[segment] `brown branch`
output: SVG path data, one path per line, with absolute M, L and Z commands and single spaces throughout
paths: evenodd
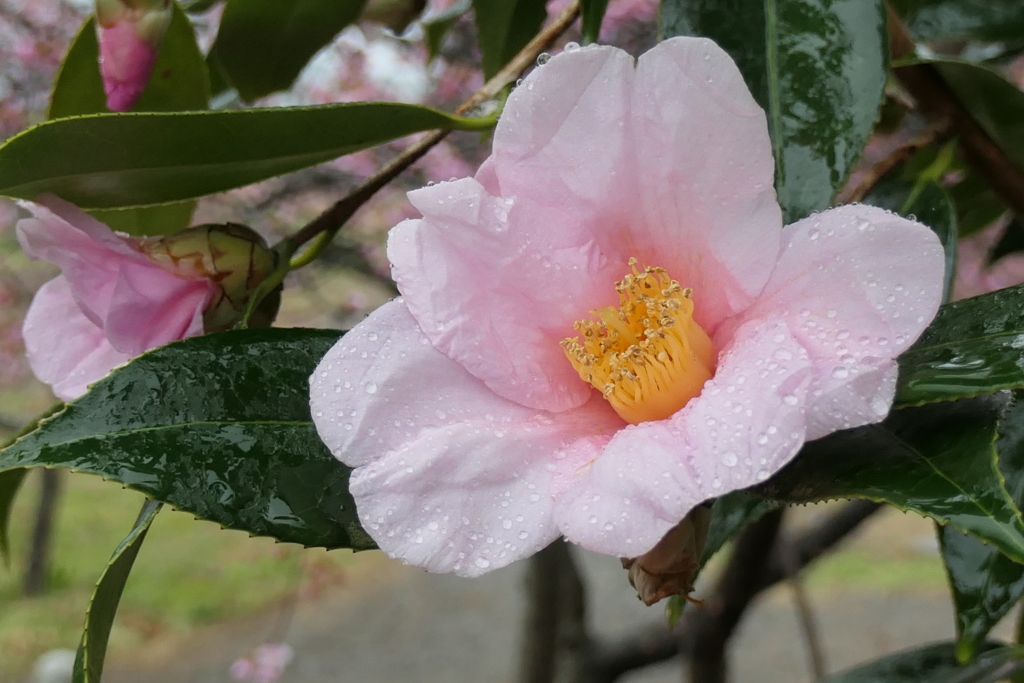
M 784 508 L 769 513 L 747 527 L 737 540 L 733 554 L 712 595 L 706 600 L 698 618 L 690 661 L 691 682 L 696 683 L 723 683 L 726 679 L 726 647 L 732 634 L 744 615 L 749 604 L 759 591 L 759 575 L 757 569 L 764 567 L 775 546 L 783 515 Z
M 297 249 L 321 233 L 339 229 L 363 205 L 375 194 L 444 139 L 450 131 L 434 131 L 423 136 L 370 178 L 296 233 L 291 239 Z M 537 57 L 555 41 L 576 20 L 580 9 L 579 0 L 574 0 L 566 9 L 538 34 L 502 69 L 456 109 L 455 113 L 461 115 L 496 97 L 536 61 Z
M 561 611 L 559 601 L 561 554 L 565 552 L 565 542 L 560 538 L 528 559 L 527 563 L 526 586 L 527 602 L 519 674 L 519 683 L 550 683 L 554 681 Z
M 785 563 L 787 571 L 789 585 L 793 593 L 793 597 L 799 623 L 805 639 L 813 681 L 817 682 L 823 680 L 826 674 L 826 667 L 824 654 L 814 612 L 802 581 L 801 569 L 789 546 L 780 543 L 780 551 L 790 551 L 781 556 Z
M 894 68 L 894 73 L 908 93 L 913 97 L 922 113 L 938 128 L 949 126 L 959 140 L 962 153 L 966 161 L 978 171 L 1018 216 L 1024 216 L 1024 171 L 1010 160 L 999 146 L 975 120 L 946 83 L 937 69 L 932 64 L 918 64 Z M 898 59 L 913 56 L 915 48 L 913 39 L 896 13 L 887 5 L 891 58 Z
M 672 632 L 662 623 L 655 623 L 618 640 L 591 644 L 586 676 L 576 679 L 581 683 L 612 683 L 628 672 L 671 659 L 681 654 L 690 655 L 697 646 L 697 634 L 704 626 L 706 611 L 699 609 L 688 609 Z M 782 556 L 791 556 L 798 567 L 803 568 L 827 552 L 881 508 L 880 504 L 869 501 L 853 501 L 817 525 L 793 539 L 782 541 L 776 551 L 769 555 L 767 564 L 758 575 L 756 592 L 749 596 L 748 603 L 760 592 L 783 580 L 788 575 L 781 560 Z M 734 552 L 726 571 L 752 570 L 742 566 L 742 556 Z

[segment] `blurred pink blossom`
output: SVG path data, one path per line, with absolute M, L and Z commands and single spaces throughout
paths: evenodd
M 958 244 L 956 268 L 952 299 L 957 300 L 975 296 L 1024 283 L 1024 252 L 1009 253 L 991 262 L 991 257 L 993 250 L 1002 238 L 1008 228 L 1009 220 L 1003 219 L 988 227 L 960 240 Z
M 239 681 L 250 681 L 254 683 L 274 683 L 279 680 L 283 673 L 294 657 L 294 651 L 292 647 L 284 643 L 267 643 L 257 646 L 250 655 L 238 659 L 230 666 L 229 673 L 233 679 Z
M 37 203 L 24 204 L 35 216 L 19 221 L 16 227 L 19 241 L 29 258 L 46 260 L 60 267 L 63 273 L 39 288 L 27 312 L 22 331 L 29 363 L 35 376 L 52 387 L 56 396 L 69 401 L 85 393 L 89 385 L 106 375 L 111 369 L 151 348 L 203 333 L 203 313 L 218 289 L 210 280 L 183 277 L 154 262 L 140 250 L 138 241 L 116 234 L 108 227 L 71 204 L 53 196 L 42 196 Z

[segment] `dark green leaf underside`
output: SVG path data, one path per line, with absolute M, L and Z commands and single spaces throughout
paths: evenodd
M 995 468 L 994 445 L 997 424 L 1007 405 L 1005 396 L 995 395 L 894 411 L 884 422 L 842 431 L 806 444 L 798 456 L 769 481 L 751 490 L 757 495 L 785 502 L 799 503 L 845 498 L 863 498 L 892 504 L 901 509 L 913 511 L 983 539 L 1017 561 L 1024 562 L 1024 525 Z
M 432 129 L 479 129 L 493 126 L 493 120 L 465 119 L 417 105 L 374 102 L 307 107 L 205 112 L 121 114 L 103 114 L 50 121 L 25 131 L 0 147 L 0 194 L 29 200 L 42 192 L 51 192 L 83 208 L 96 209 L 142 206 L 180 201 L 238 187 L 307 167 L 420 131 Z
M 217 38 L 212 50 L 229 83 L 235 87 L 244 100 L 250 101 L 273 92 L 289 88 L 307 62 L 339 32 L 358 18 L 366 0 L 228 0 L 220 22 Z

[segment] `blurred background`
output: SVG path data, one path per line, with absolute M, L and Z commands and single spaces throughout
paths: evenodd
M 113 632 L 104 681 L 111 683 L 210 683 L 235 680 L 290 681 L 297 683 L 470 680 L 483 682 L 516 680 L 523 629 L 525 569 L 521 563 L 476 580 L 431 575 L 401 565 L 376 552 L 306 550 L 228 531 L 170 509 L 157 518 L 130 578 Z M 887 508 L 793 581 L 781 583 L 760 596 L 732 642 L 734 681 L 813 681 L 815 665 L 829 672 L 916 644 L 954 636 L 954 619 L 932 522 Z M 35 471 L 30 476 L 13 511 L 11 562 L 0 569 L 0 683 L 54 683 L 78 642 L 87 601 L 107 559 L 134 521 L 142 496 L 86 475 Z M 266 98 L 260 105 L 288 105 L 365 100 L 417 102 L 451 109 L 481 84 L 471 16 L 463 14 L 445 35 L 436 59 L 428 59 L 423 23 L 414 23 L 403 36 L 369 20 L 347 29 L 309 64 L 292 90 Z M 403 192 L 428 182 L 471 175 L 490 147 L 478 134 L 457 133 L 431 152 L 358 214 L 323 259 L 289 278 L 277 325 L 346 328 L 395 294 L 382 248 L 388 228 L 412 214 Z M 62 57 L 93 3 L 88 0 L 0 0 L 0 140 L 45 119 L 47 98 Z M 273 242 L 322 211 L 405 146 L 400 142 L 305 171 L 200 201 L 193 223 L 238 222 L 250 225 Z M 33 379 L 24 359 L 19 325 L 35 290 L 57 271 L 22 257 L 13 228 L 20 208 L 0 198 L 0 437 L 6 438 L 55 402 L 46 387 Z M 587 617 L 595 633 L 610 637 L 666 623 L 662 606 L 643 607 L 616 559 L 579 553 L 592 606 Z M 657 1 L 612 0 L 601 39 L 640 54 L 657 39 Z M 991 214 L 962 251 L 988 269 L 1007 225 Z M 897 123 L 871 141 L 861 166 L 867 169 L 915 132 L 900 113 Z M 624 676 L 625 681 L 679 681 L 681 664 L 671 660 Z M 817 522 L 836 506 L 801 507 L 787 517 L 787 534 Z M 215 31 L 220 4 L 192 16 L 206 48 Z M 933 46 L 950 53 L 994 59 L 991 46 L 965 42 Z M 259 645 L 287 643 L 273 672 L 259 669 Z M 457 2 L 428 2 L 423 22 L 452 11 Z M 1019 84 L 1024 75 L 1021 61 L 1006 60 L 1000 67 Z M 1013 631 L 1014 613 L 995 632 L 1004 637 Z M 1001 287 L 1024 279 L 1011 269 Z M 889 102 L 898 110 L 900 93 L 893 91 Z M 241 106 L 227 99 L 216 106 Z

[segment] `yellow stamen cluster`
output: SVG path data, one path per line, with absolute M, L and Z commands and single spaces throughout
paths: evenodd
M 577 321 L 573 327 L 583 335 L 564 339 L 560 345 L 581 378 L 599 390 L 623 419 L 633 424 L 667 418 L 679 410 L 692 398 L 699 394 L 704 384 L 714 373 L 716 356 L 711 340 L 693 318 L 692 290 L 683 288 L 661 268 L 647 266 L 642 272 L 637 269 L 637 260 L 632 257 L 629 261 L 632 272 L 616 284 L 621 306 L 591 311 L 597 319 Z

